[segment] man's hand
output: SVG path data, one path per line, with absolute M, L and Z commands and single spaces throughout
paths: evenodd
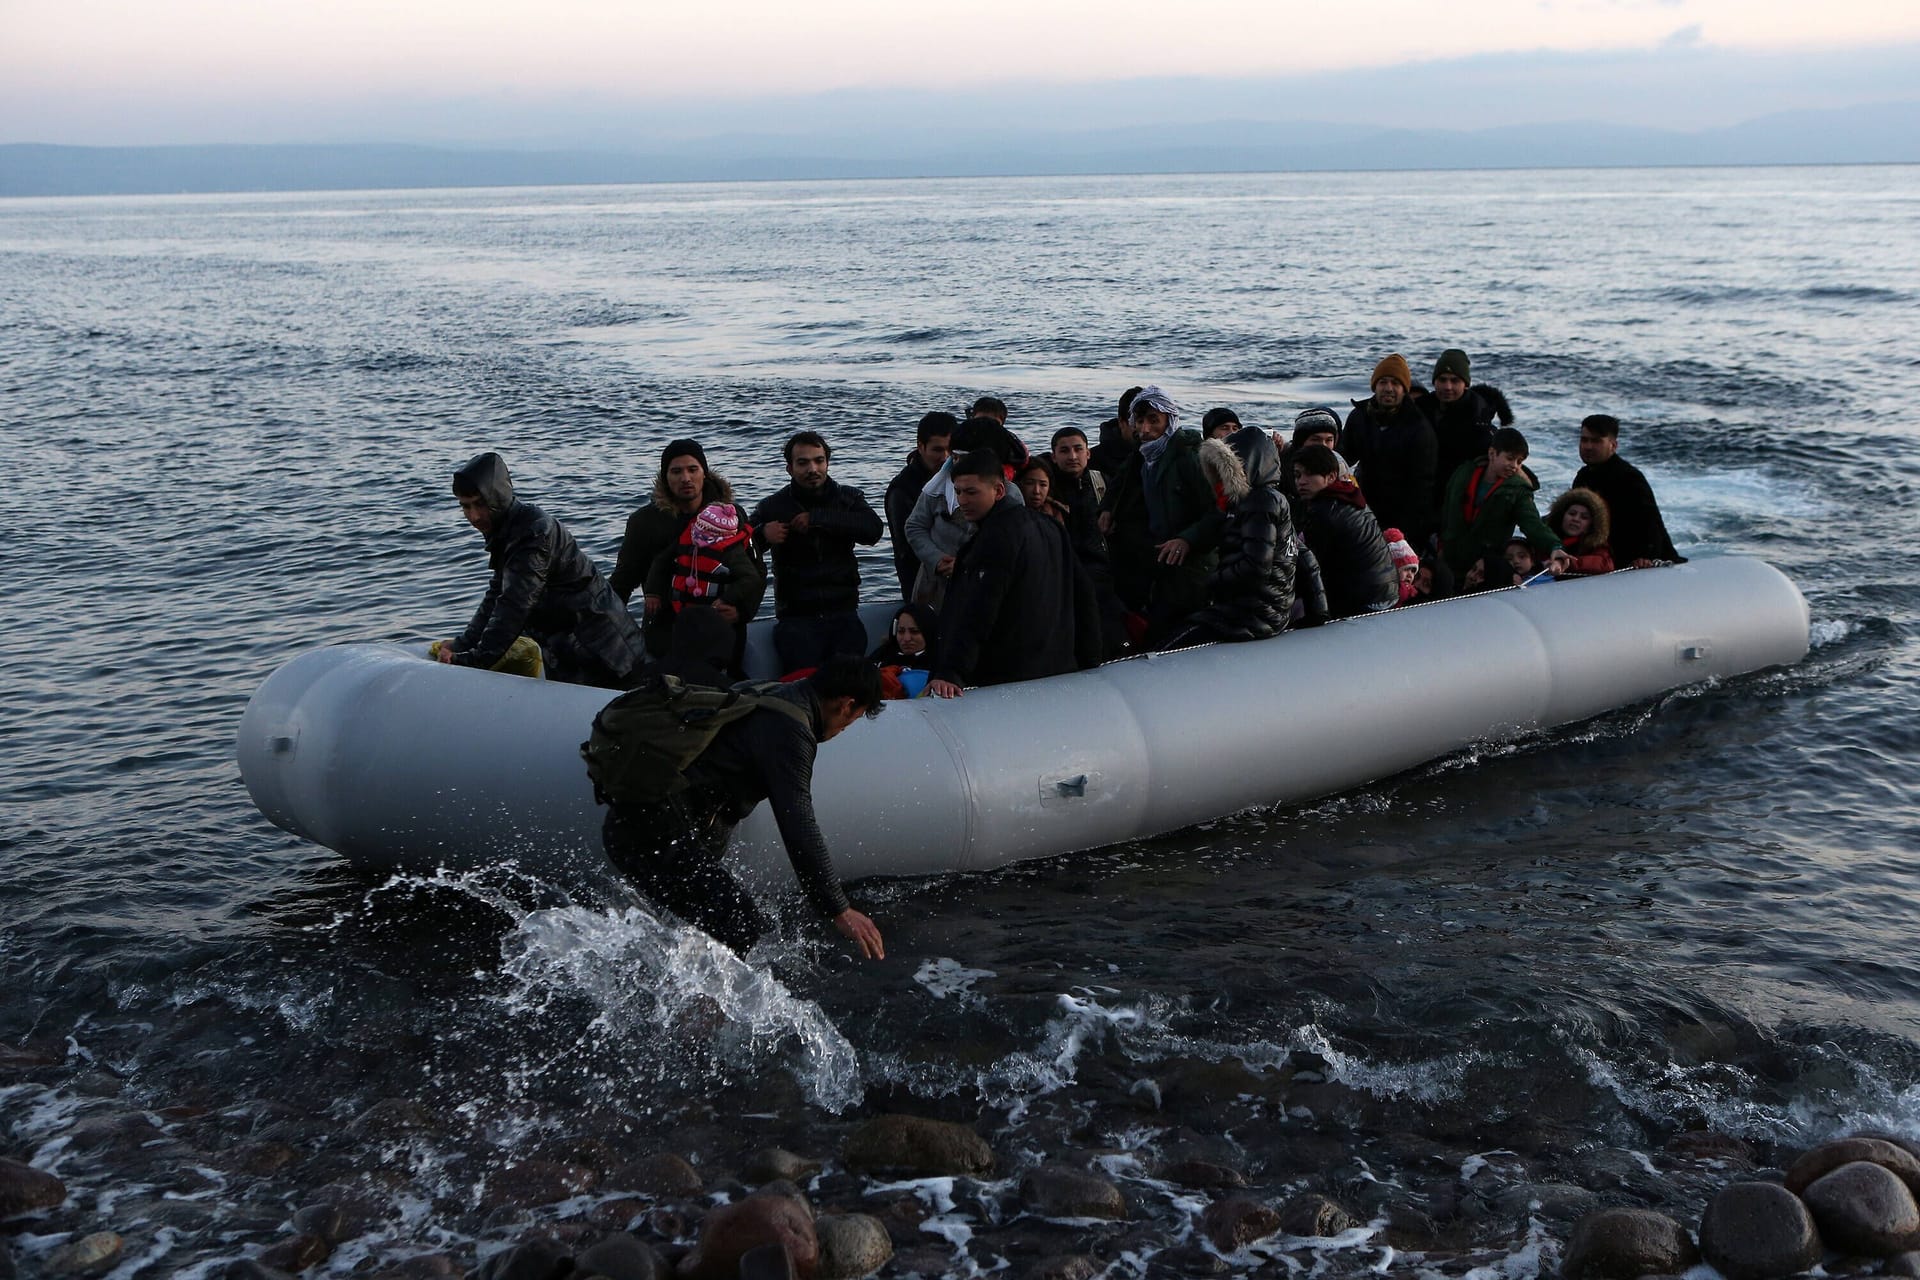
M 1658 562 L 1650 558 L 1636 558 L 1632 563 L 1632 567 L 1638 569 L 1643 569 L 1655 567 Z
M 437 642 L 434 649 L 437 662 L 452 665 L 454 660 L 453 637 Z
M 928 690 L 933 696 L 943 698 L 954 698 L 962 696 L 962 688 L 956 684 L 942 679 L 932 679 L 928 685 Z
M 806 511 L 800 511 L 788 524 L 788 534 L 804 534 L 808 532 L 810 527 L 810 513 Z
M 1109 511 L 1101 511 L 1097 518 L 1097 525 L 1100 532 L 1104 535 L 1111 535 L 1113 523 L 1113 513 Z
M 1572 571 L 1572 557 L 1563 549 L 1555 548 L 1549 558 L 1549 567 L 1554 576 L 1559 577 Z
M 648 595 L 643 597 L 643 612 L 646 617 L 651 618 L 659 611 L 662 602 L 662 598 Z
M 858 945 L 863 956 L 869 959 L 885 959 L 884 943 L 881 933 L 870 918 L 861 912 L 850 907 L 833 918 L 833 924 L 838 932 Z
M 736 607 L 724 602 L 717 601 L 711 606 L 715 613 L 731 624 L 737 624 L 739 620 L 739 613 Z
M 1184 538 L 1173 538 L 1157 546 L 1158 561 L 1163 564 L 1176 566 L 1182 564 L 1190 553 L 1191 546 Z
M 957 564 L 957 557 L 950 555 L 945 555 L 939 560 L 936 566 L 936 574 L 947 577 L 951 576 Z
M 776 546 L 782 545 L 787 539 L 789 532 L 789 524 L 778 521 L 769 521 L 761 526 L 761 532 L 767 543 Z

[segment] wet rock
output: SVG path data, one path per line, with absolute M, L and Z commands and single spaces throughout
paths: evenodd
M 11 1250 L 4 1242 L 0 1240 L 0 1280 L 16 1280 L 17 1271 Z
M 347 1131 L 351 1136 L 371 1138 L 391 1138 L 434 1131 L 437 1126 L 431 1114 L 418 1104 L 404 1098 L 387 1098 L 374 1103 L 348 1124 Z
M 897 1249 L 907 1249 L 925 1240 L 921 1227 L 928 1214 L 927 1208 L 914 1198 L 904 1197 L 885 1205 L 875 1216 L 886 1230 Z
M 617 1232 L 606 1236 L 577 1255 L 575 1262 L 576 1273 L 583 1275 L 599 1275 L 611 1280 L 659 1280 L 666 1272 L 659 1258 L 652 1249 L 629 1233 Z
M 863 1214 L 823 1215 L 815 1221 L 815 1229 L 819 1247 L 818 1280 L 855 1280 L 876 1271 L 894 1256 L 894 1247 L 886 1227 L 876 1218 Z
M 1196 1243 L 1167 1248 L 1153 1256 L 1149 1277 L 1204 1277 L 1228 1274 L 1234 1268 L 1217 1254 Z
M 1189 1159 L 1178 1161 L 1162 1166 L 1157 1173 L 1161 1179 L 1185 1187 L 1203 1189 L 1233 1189 L 1247 1186 L 1247 1179 L 1238 1170 L 1204 1160 Z
M 1735 1164 L 1752 1165 L 1756 1156 L 1750 1143 L 1732 1136 L 1705 1131 L 1693 1131 L 1674 1135 L 1666 1144 L 1666 1150 L 1682 1158 L 1704 1161 L 1718 1161 Z
M 1898 1254 L 1887 1261 L 1883 1270 L 1883 1275 L 1907 1277 L 1912 1280 L 1920 1277 L 1920 1252 L 1909 1251 Z
M 1159 1081 L 1164 1106 L 1168 1109 L 1189 1109 L 1232 1102 L 1245 1097 L 1276 1097 L 1286 1088 L 1287 1076 L 1281 1073 L 1258 1071 L 1239 1058 L 1231 1057 L 1216 1061 L 1189 1059 L 1168 1063 L 1163 1067 Z
M 1089 1280 L 1100 1271 L 1101 1267 L 1097 1260 L 1087 1254 L 1065 1254 L 1043 1258 L 1032 1266 L 1026 1273 L 1028 1280 Z
M 93 1233 L 61 1246 L 50 1255 L 45 1265 L 46 1274 L 54 1276 L 100 1276 L 113 1269 L 119 1262 L 124 1252 L 124 1240 L 111 1230 Z
M 64 1183 L 57 1177 L 14 1160 L 0 1158 L 0 1220 L 27 1213 L 57 1208 L 65 1201 L 67 1193 Z
M 649 1201 L 638 1198 L 622 1198 L 597 1203 L 588 1210 L 588 1220 L 598 1228 L 614 1231 L 629 1231 L 638 1223 L 644 1221 L 649 1207 Z
M 1202 1215 L 1201 1229 L 1210 1242 L 1223 1253 L 1234 1252 L 1245 1245 L 1272 1235 L 1280 1229 L 1280 1215 L 1274 1208 L 1249 1197 L 1235 1196 L 1210 1204 Z
M 623 1162 L 609 1145 L 596 1138 L 574 1135 L 543 1143 L 530 1154 L 530 1158 L 585 1167 L 592 1170 L 598 1175 L 603 1175 Z
M 796 1280 L 797 1272 L 795 1261 L 787 1247 L 779 1244 L 768 1244 L 751 1249 L 741 1257 L 737 1272 L 739 1280 Z
M 264 1264 L 257 1259 L 238 1259 L 228 1264 L 223 1274 L 226 1280 L 293 1280 L 288 1273 Z
M 326 1261 L 332 1252 L 332 1246 L 318 1235 L 300 1234 L 281 1241 L 263 1251 L 258 1257 L 258 1261 L 267 1266 L 289 1272 L 300 1272 Z
M 276 1141 L 250 1141 L 236 1146 L 228 1156 L 227 1165 L 237 1172 L 257 1177 L 269 1176 L 291 1165 L 298 1157 L 298 1152 L 287 1143 Z
M 751 1184 L 761 1184 L 782 1180 L 798 1184 L 805 1181 L 820 1170 L 820 1163 L 803 1157 L 779 1147 L 768 1147 L 755 1152 L 748 1159 L 742 1171 L 743 1180 Z
M 1920 1207 L 1904 1182 L 1892 1171 L 1876 1163 L 1857 1161 L 1843 1165 L 1813 1182 L 1801 1193 L 1825 1244 L 1844 1253 L 1877 1257 L 1896 1255 L 1920 1245 Z
M 783 1179 L 769 1182 L 750 1193 L 757 1196 L 783 1196 L 794 1200 L 804 1208 L 810 1218 L 815 1216 L 812 1204 L 803 1191 L 793 1183 Z
M 956 1270 L 954 1260 L 949 1251 L 933 1246 L 923 1246 L 898 1253 L 894 1260 L 892 1273 L 903 1276 L 945 1277 Z
M 710 1210 L 702 1219 L 697 1246 L 679 1265 L 679 1274 L 691 1280 L 734 1280 L 746 1252 L 768 1245 L 785 1246 L 798 1276 L 811 1280 L 818 1266 L 819 1246 L 812 1218 L 806 1207 L 786 1196 L 756 1196 Z
M 1043 1217 L 1060 1218 L 1096 1218 L 1123 1219 L 1127 1213 L 1125 1201 L 1118 1187 L 1107 1179 L 1096 1174 L 1064 1166 L 1046 1165 L 1029 1171 L 1022 1177 L 1019 1187 L 1020 1201 L 1026 1209 Z
M 1544 1183 L 1526 1182 L 1504 1189 L 1493 1201 L 1497 1212 L 1513 1217 L 1536 1216 L 1548 1222 L 1571 1223 L 1601 1208 L 1600 1196 L 1585 1188 L 1565 1183 Z
M 1787 1189 L 1797 1194 L 1803 1192 L 1816 1181 L 1846 1164 L 1864 1162 L 1880 1166 L 1897 1175 L 1912 1193 L 1920 1196 L 1920 1159 L 1898 1145 L 1881 1139 L 1854 1137 L 1822 1144 L 1804 1153 L 1789 1166 L 1784 1182 Z
M 437 1280 L 441 1277 L 461 1275 L 461 1268 L 453 1257 L 444 1253 L 431 1253 L 408 1258 L 401 1263 L 398 1270 L 410 1280 Z
M 317 1236 L 335 1246 L 348 1238 L 346 1215 L 338 1206 L 328 1203 L 306 1205 L 293 1215 L 292 1224 L 296 1232 Z
M 1330 1237 L 1338 1235 L 1355 1225 L 1352 1215 L 1343 1207 L 1328 1197 L 1318 1194 L 1306 1194 L 1288 1201 L 1279 1211 L 1278 1220 L 1280 1229 L 1290 1236 L 1303 1237 Z
M 701 1192 L 704 1185 L 700 1174 L 684 1159 L 670 1153 L 659 1153 L 631 1163 L 615 1171 L 608 1179 L 613 1186 L 658 1197 L 675 1197 L 695 1195 Z
M 62 1055 L 50 1049 L 41 1049 L 0 1045 L 0 1078 L 18 1075 L 26 1075 L 61 1065 L 64 1059 Z
M 473 1273 L 475 1280 L 559 1280 L 573 1271 L 573 1260 L 561 1246 L 552 1240 L 535 1238 L 492 1254 Z
M 1707 1206 L 1699 1230 L 1700 1253 L 1730 1280 L 1762 1280 L 1794 1274 L 1811 1266 L 1821 1256 L 1821 1244 L 1815 1225 L 1805 1205 L 1791 1192 L 1776 1183 L 1736 1182 L 1722 1189 Z
M 894 1171 L 917 1176 L 960 1176 L 982 1174 L 991 1171 L 994 1161 L 991 1149 L 973 1130 L 958 1124 L 906 1115 L 886 1115 L 864 1123 L 849 1137 L 842 1157 L 850 1168 L 864 1172 Z
M 598 1182 L 597 1176 L 590 1168 L 548 1161 L 528 1160 L 508 1167 L 489 1177 L 481 1203 L 482 1209 L 523 1208 L 556 1203 L 591 1190 Z
M 111 1115 L 91 1116 L 76 1123 L 67 1133 L 72 1149 L 82 1151 L 100 1151 L 116 1153 L 131 1153 L 165 1136 L 156 1124 L 142 1113 L 131 1112 Z
M 1686 1229 L 1669 1217 L 1649 1210 L 1612 1207 L 1588 1214 L 1577 1223 L 1569 1240 L 1561 1272 L 1563 1280 L 1631 1280 L 1641 1275 L 1679 1274 L 1697 1263 L 1699 1255 Z

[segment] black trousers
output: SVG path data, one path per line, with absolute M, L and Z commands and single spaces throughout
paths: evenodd
M 705 932 L 735 952 L 745 954 L 772 926 L 722 858 L 732 829 L 715 800 L 694 795 L 651 806 L 609 805 L 602 836 L 609 860 L 652 902 Z

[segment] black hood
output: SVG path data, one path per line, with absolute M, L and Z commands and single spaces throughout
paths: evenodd
M 1280 454 L 1267 430 L 1256 427 L 1245 427 L 1230 434 L 1226 440 L 1228 446 L 1240 460 L 1252 487 L 1280 488 L 1283 476 Z
M 456 495 L 478 495 L 496 515 L 503 513 L 514 504 L 515 495 L 508 467 L 503 457 L 495 452 L 486 452 L 475 457 L 453 474 L 453 490 Z

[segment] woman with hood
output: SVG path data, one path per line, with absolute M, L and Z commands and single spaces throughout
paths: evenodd
M 1201 468 L 1225 504 L 1227 518 L 1216 565 L 1206 580 L 1210 601 L 1165 647 L 1172 648 L 1213 640 L 1246 641 L 1274 636 L 1287 626 L 1294 599 L 1295 543 L 1289 504 L 1281 490 L 1279 453 L 1267 431 L 1242 427 L 1223 440 L 1205 440 L 1198 449 Z
M 1616 566 L 1610 547 L 1610 518 L 1606 502 L 1591 489 L 1573 488 L 1554 500 L 1546 519 L 1547 526 L 1562 540 L 1549 556 L 1555 578 L 1568 575 L 1594 575 L 1614 572 Z

